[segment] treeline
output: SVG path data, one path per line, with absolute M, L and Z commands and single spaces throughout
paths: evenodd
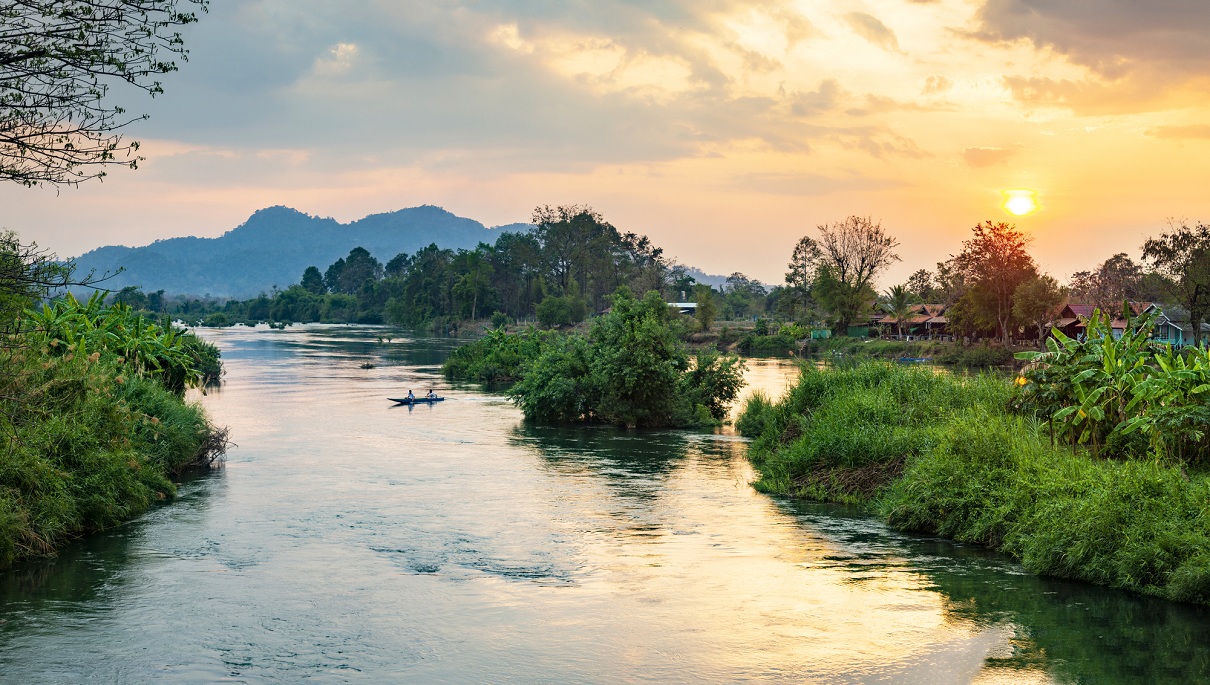
M 115 299 L 135 306 L 155 304 L 190 323 L 200 321 L 206 325 L 267 322 L 325 322 L 450 327 L 462 320 L 491 319 L 496 322 L 535 318 L 548 326 L 575 324 L 608 306 L 605 297 L 624 285 L 636 292 L 658 291 L 664 297 L 691 298 L 694 282 L 682 266 L 670 263 L 646 236 L 620 231 L 586 206 L 539 207 L 533 214 L 533 229 L 525 233 L 504 233 L 491 245 L 483 243 L 473 250 L 450 250 L 431 245 L 412 254 L 397 254 L 384 263 L 361 247 L 322 270 L 319 266 L 308 267 L 295 285 L 248 300 L 221 303 L 198 300 L 164 301 L 161 293 L 147 296 L 134 287 L 115 294 Z
M 845 334 L 853 325 L 869 321 L 872 314 L 890 314 L 892 323 L 884 332 L 906 332 L 900 323 L 910 317 L 915 305 L 924 303 L 944 306 L 948 334 L 965 339 L 991 338 L 1008 343 L 1028 331 L 1040 339 L 1047 334 L 1065 300 L 1093 306 L 1105 312 L 1121 313 L 1124 301 L 1162 302 L 1170 306 L 1164 310 L 1188 318 L 1193 332 L 1210 316 L 1210 226 L 1173 224 L 1168 231 L 1143 242 L 1141 264 L 1125 253 L 1116 254 L 1095 268 L 1073 274 L 1066 285 L 1042 271 L 1028 250 L 1031 238 L 1009 223 L 985 221 L 977 224 L 957 252 L 938 262 L 934 270 L 918 269 L 905 281 L 880 294 L 874 289 L 875 279 L 900 257 L 893 251 L 900 243 L 870 218 L 851 216 L 843 221 L 818 226 L 817 235 L 803 237 L 792 252 L 784 289 L 777 293 L 778 304 L 769 311 L 789 312 L 791 320 L 824 321 L 835 333 Z
M 22 245 L 13 233 L 0 234 L 0 431 L 7 437 L 0 446 L 0 569 L 23 557 L 52 554 L 57 547 L 81 534 L 117 525 L 175 494 L 172 476 L 191 466 L 210 466 L 226 447 L 225 432 L 210 425 L 200 407 L 184 400 L 185 389 L 216 381 L 221 370 L 217 348 L 159 318 L 146 318 L 124 305 L 105 306 L 99 295 L 82 304 L 69 295 L 47 306 L 35 306 L 52 290 L 74 284 L 70 268 L 32 246 Z

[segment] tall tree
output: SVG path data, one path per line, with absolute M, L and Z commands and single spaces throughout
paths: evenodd
M 349 294 L 355 294 L 360 291 L 367 280 L 375 280 L 381 278 L 383 274 L 383 266 L 364 247 L 354 247 L 344 259 L 344 264 L 337 278 L 337 291 Z
M 124 83 L 154 97 L 164 91 L 157 77 L 177 70 L 175 58 L 188 59 L 179 29 L 198 20 L 188 6 L 205 11 L 208 0 L 10 0 L 0 3 L 0 180 L 14 181 L 27 186 L 72 184 L 104 176 L 107 165 L 120 164 L 135 168 L 142 158 L 134 155 L 139 143 L 124 141 L 119 131 L 145 116 L 132 116 L 108 99 L 111 86 Z
M 779 298 L 789 310 L 789 319 L 795 319 L 795 308 L 802 304 L 804 311 L 809 300 L 812 286 L 816 279 L 823 255 L 823 251 L 816 240 L 808 236 L 804 236 L 796 244 L 792 253 L 785 279 L 787 291 Z
M 1157 273 L 1170 279 L 1170 295 L 1189 311 L 1194 341 L 1201 341 L 1201 324 L 1210 312 L 1210 227 L 1199 222 L 1194 228 L 1182 223 L 1179 227 L 1172 223 L 1169 231 L 1146 241 L 1143 246 L 1143 259 L 1150 262 Z
M 1010 343 L 1012 334 L 1017 327 L 1012 308 L 1014 292 L 1021 283 L 1037 275 L 1036 265 L 1026 249 L 1031 239 L 1008 223 L 987 221 L 974 226 L 972 238 L 964 241 L 962 252 L 953 259 L 955 267 L 964 274 L 971 287 L 965 296 L 978 315 L 993 323 L 998 335 L 1006 346 Z
M 849 216 L 843 221 L 818 226 L 820 237 L 818 244 L 821 254 L 816 283 L 820 288 L 820 301 L 830 311 L 834 328 L 843 333 L 877 297 L 872 285 L 875 277 L 892 263 L 901 259 L 893 250 L 900 243 L 882 229 L 881 225 L 867 217 Z
M 301 286 L 307 291 L 316 295 L 322 295 L 326 293 L 327 289 L 324 283 L 324 279 L 320 272 L 316 266 L 308 266 L 304 271 L 301 281 Z
M 345 266 L 345 258 L 338 258 L 338 260 L 329 266 L 324 273 L 324 285 L 329 292 L 341 292 L 340 288 L 341 284 L 340 278 Z
M 459 313 L 464 317 L 468 315 L 471 320 L 477 320 L 479 308 L 491 295 L 491 277 L 493 268 L 483 252 L 485 246 L 481 245 L 479 250 L 459 250 L 455 256 L 452 267 L 459 275 L 452 291 L 456 301 L 463 310 Z

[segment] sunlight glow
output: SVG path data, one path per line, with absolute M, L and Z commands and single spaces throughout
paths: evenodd
M 1035 191 L 1023 189 L 1016 189 L 1003 191 L 1004 198 L 1003 207 L 1005 211 L 1016 216 L 1023 216 L 1035 212 L 1039 207 L 1037 200 Z

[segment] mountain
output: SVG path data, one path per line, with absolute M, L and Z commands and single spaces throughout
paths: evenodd
M 492 228 L 431 205 L 368 216 L 345 225 L 330 218 L 313 217 L 288 207 L 277 206 L 256 211 L 246 222 L 217 238 L 184 237 L 159 240 L 142 247 L 105 246 L 76 257 L 77 275 L 113 273 L 123 266 L 125 270 L 99 284 L 113 292 L 129 285 L 141 285 L 145 293 L 163 289 L 167 294 L 244 298 L 299 282 L 307 266 L 317 266 L 321 271 L 359 245 L 384 263 L 399 253 L 413 253 L 433 242 L 444 249 L 473 248 L 481 242 L 494 243 L 501 233 L 529 230 L 529 224 L 513 224 Z

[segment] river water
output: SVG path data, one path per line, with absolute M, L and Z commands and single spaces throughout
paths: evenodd
M 511 403 L 474 385 L 449 385 L 437 368 L 454 344 L 375 328 L 308 326 L 279 331 L 237 328 L 203 332 L 221 347 L 228 374 L 223 386 L 201 400 L 216 421 L 230 426 L 235 442 L 224 469 L 182 483 L 179 499 L 126 526 L 72 545 L 58 557 L 0 574 L 0 683 L 394 683 L 1210 683 L 1210 611 L 1027 574 L 1015 564 L 979 549 L 892 532 L 876 520 L 845 509 L 779 500 L 752 491 L 745 443 L 729 431 L 626 431 L 609 428 L 543 428 L 527 426 Z M 776 396 L 796 372 L 788 361 L 750 361 L 749 382 Z M 394 407 L 385 397 L 433 386 L 449 400 L 434 406 Z

